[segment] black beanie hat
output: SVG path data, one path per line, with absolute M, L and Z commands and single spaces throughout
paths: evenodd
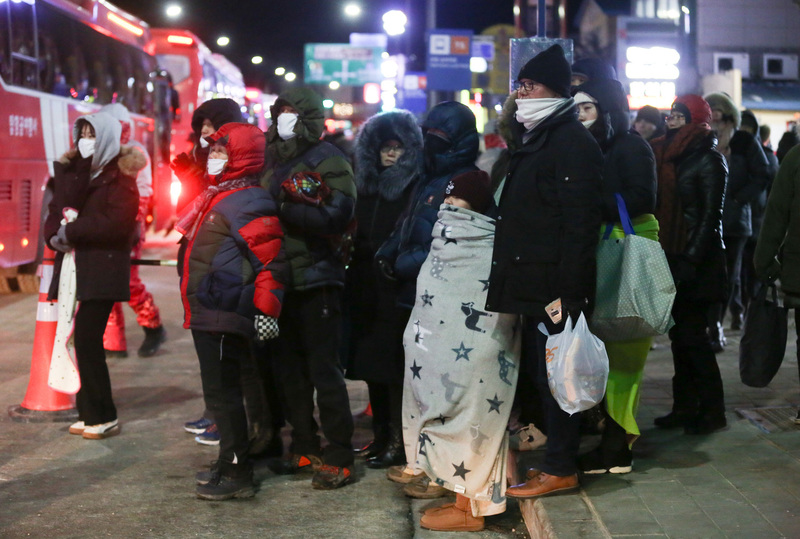
M 663 124 L 663 120 L 661 114 L 658 109 L 654 107 L 649 105 L 644 105 L 638 112 L 635 121 L 642 120 L 649 122 L 657 126 Z
M 474 170 L 457 175 L 450 179 L 444 191 L 445 198 L 449 196 L 460 198 L 468 202 L 474 211 L 481 213 L 485 213 L 489 208 L 492 199 L 491 182 L 489 175 L 485 171 L 479 170 Z
M 569 97 L 572 72 L 561 45 L 554 45 L 536 55 L 523 66 L 518 75 L 517 80 L 529 79 L 542 84 L 546 86 L 563 97 Z

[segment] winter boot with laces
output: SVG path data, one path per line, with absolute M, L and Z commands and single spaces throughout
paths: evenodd
M 211 470 L 207 482 L 196 487 L 196 494 L 199 499 L 218 501 L 236 498 L 244 498 L 253 497 L 255 493 L 255 488 L 252 465 L 245 463 L 236 464 L 220 459 Z M 196 477 L 197 481 L 204 478 Z

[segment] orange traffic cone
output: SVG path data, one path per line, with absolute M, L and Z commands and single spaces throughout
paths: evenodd
M 54 252 L 45 245 L 43 260 L 38 272 L 40 278 L 39 297 L 36 320 L 30 378 L 25 397 L 21 405 L 9 407 L 9 414 L 13 420 L 21 422 L 71 421 L 77 420 L 77 412 L 74 401 L 74 396 L 55 391 L 48 386 L 48 378 L 56 331 L 58 315 L 56 302 L 46 301 L 53 275 Z

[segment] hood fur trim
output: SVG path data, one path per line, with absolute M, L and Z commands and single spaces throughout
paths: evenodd
M 118 161 L 118 166 L 121 172 L 126 175 L 135 178 L 140 170 L 144 169 L 147 163 L 147 160 L 140 150 L 132 146 L 122 146 L 120 150 L 120 157 Z

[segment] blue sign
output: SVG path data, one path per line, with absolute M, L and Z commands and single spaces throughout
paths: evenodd
M 462 30 L 434 29 L 427 32 L 427 40 L 428 46 L 426 58 L 427 84 L 428 89 L 435 90 L 456 91 L 471 88 L 472 78 L 470 68 L 472 30 Z

